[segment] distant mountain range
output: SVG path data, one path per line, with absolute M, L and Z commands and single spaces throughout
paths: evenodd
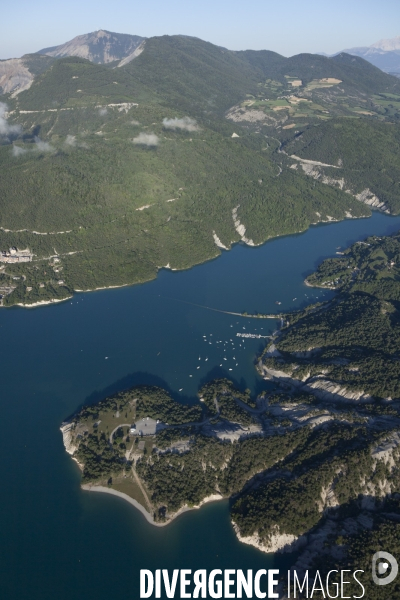
M 57 58 L 69 56 L 77 56 L 99 64 L 106 64 L 124 59 L 129 62 L 130 57 L 142 44 L 146 38 L 134 35 L 115 33 L 102 30 L 78 36 L 71 40 L 58 46 L 42 49 L 37 53 Z M 342 52 L 358 56 L 365 59 L 385 72 L 400 76 L 400 36 L 390 39 L 383 39 L 367 47 L 355 47 L 343 50 Z
M 354 47 L 349 49 L 343 50 L 343 52 L 363 58 L 382 70 L 386 72 L 400 77 L 400 36 L 390 39 L 383 39 L 367 47 Z
M 93 32 L 77 36 L 64 44 L 52 47 L 44 48 L 35 53 L 26 55 L 22 57 L 5 60 L 0 60 L 0 93 L 16 95 L 30 87 L 36 76 L 45 71 L 54 60 L 71 56 L 86 59 L 93 63 L 107 65 L 114 67 L 123 67 L 143 51 L 147 38 L 135 35 L 117 33 L 103 30 Z M 400 77 L 400 36 L 392 39 L 382 40 L 368 47 L 356 47 L 345 50 L 341 54 L 349 54 L 363 58 L 383 71 Z M 279 56 L 271 51 L 270 55 Z

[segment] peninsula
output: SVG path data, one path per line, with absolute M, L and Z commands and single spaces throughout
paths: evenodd
M 248 392 L 239 391 L 227 378 L 210 381 L 199 390 L 197 404 L 190 406 L 178 403 L 162 388 L 139 386 L 85 407 L 62 426 L 65 448 L 81 467 L 83 488 L 122 495 L 145 513 L 148 520 L 159 525 L 167 524 L 182 512 L 216 499 L 229 498 L 232 523 L 239 540 L 266 552 L 298 550 L 296 569 L 324 568 L 324 564 L 359 566 L 369 559 L 369 548 L 389 526 L 393 536 L 385 542 L 394 554 L 400 550 L 400 527 L 398 520 L 400 489 L 400 407 L 399 368 L 400 338 L 398 304 L 400 297 L 400 233 L 389 237 L 373 237 L 355 244 L 336 258 L 325 260 L 306 283 L 338 290 L 331 301 L 312 305 L 299 312 L 286 314 L 281 328 L 258 358 L 257 369 L 274 387 L 253 399 Z

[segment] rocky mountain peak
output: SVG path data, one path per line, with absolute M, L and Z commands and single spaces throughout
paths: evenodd
M 65 43 L 58 46 L 42 49 L 38 53 L 58 58 L 69 56 L 75 56 L 86 59 L 99 64 L 104 64 L 123 59 L 132 54 L 136 49 L 146 38 L 139 36 L 115 33 L 100 29 L 100 30 L 86 34 L 80 35 Z
M 388 52 L 399 50 L 400 50 L 400 36 L 396 36 L 395 38 L 389 39 L 383 39 L 370 46 L 370 48 L 373 48 Z

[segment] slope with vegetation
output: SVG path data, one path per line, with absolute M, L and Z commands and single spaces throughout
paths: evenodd
M 333 115 L 347 116 L 343 103 L 369 104 L 373 95 L 400 93 L 400 82 L 363 61 L 305 55 L 286 59 L 272 52 L 233 52 L 187 36 L 164 36 L 146 40 L 143 51 L 124 66 L 96 64 L 75 56 L 57 59 L 30 54 L 29 63 L 36 76 L 29 88 L 15 96 L 2 96 L 8 106 L 8 114 L 3 111 L 4 133 L 0 141 L 0 163 L 3 173 L 0 183 L 0 250 L 29 248 L 34 260 L 25 264 L 1 264 L 4 288 L 12 282 L 13 291 L 4 298 L 3 305 L 30 304 L 68 297 L 75 291 L 130 284 L 153 279 L 162 266 L 180 270 L 207 260 L 239 241 L 255 246 L 272 237 L 305 230 L 311 223 L 370 215 L 370 209 L 357 194 L 364 185 L 385 196 L 381 204 L 396 213 L 395 189 L 389 183 L 397 180 L 395 161 L 391 162 L 385 175 L 377 172 L 371 179 L 368 159 L 360 172 L 349 181 L 354 188 L 353 196 L 341 185 L 327 186 L 324 178 L 314 182 L 300 169 L 295 170 L 280 143 L 297 144 L 300 124 L 291 122 L 299 117 L 303 134 L 318 138 Z M 377 119 L 396 121 L 395 111 L 368 118 L 360 112 L 355 117 L 365 128 L 382 126 L 382 140 L 397 136 L 397 125 L 387 125 Z M 344 147 L 343 166 L 351 170 L 347 156 L 355 150 L 351 143 Z M 371 155 L 367 132 L 360 140 Z
M 391 122 L 376 120 L 353 120 L 333 119 L 316 127 L 310 128 L 284 144 L 284 150 L 289 156 L 294 155 L 304 161 L 319 161 L 326 166 L 316 165 L 301 161 L 294 163 L 292 159 L 289 164 L 294 168 L 302 168 L 305 173 L 317 180 L 350 192 L 361 200 L 391 213 L 398 214 L 400 207 L 400 171 L 398 158 L 400 149 L 400 128 Z M 397 102 L 400 109 L 400 95 Z
M 399 359 L 400 343 L 399 310 L 400 288 L 399 284 L 400 236 L 396 234 L 385 238 L 372 237 L 363 242 L 358 242 L 338 258 L 325 260 L 315 273 L 306 279 L 309 285 L 339 290 L 337 296 L 331 301 L 310 307 L 303 312 L 288 316 L 288 323 L 272 352 L 267 347 L 260 366 L 267 373 L 270 369 L 285 372 L 297 385 L 313 388 L 321 395 L 337 388 L 338 395 L 360 397 L 375 397 L 385 406 L 385 401 L 400 396 L 399 377 Z

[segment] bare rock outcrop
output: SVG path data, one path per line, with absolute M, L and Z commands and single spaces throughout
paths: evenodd
M 390 215 L 390 211 L 386 204 L 379 199 L 368 187 L 361 192 L 355 196 L 356 199 L 372 207 L 380 210 Z
M 77 445 L 74 443 L 72 433 L 74 430 L 74 423 L 63 423 L 60 428 L 63 436 L 63 440 L 64 446 L 68 454 L 73 455 L 77 449 Z
M 127 64 L 139 56 L 144 50 L 146 41 L 144 40 L 133 52 L 123 59 L 120 62 L 120 63 L 116 66 L 121 67 Z
M 238 216 L 237 212 L 240 206 L 239 204 L 237 207 L 232 210 L 232 216 L 234 223 L 236 231 L 240 236 L 241 237 L 241 241 L 250 246 L 255 246 L 253 240 L 245 236 L 246 231 L 246 227 L 241 222 Z
M 240 542 L 253 546 L 265 553 L 288 552 L 292 552 L 301 548 L 306 542 L 306 537 L 302 536 L 298 537 L 292 534 L 281 532 L 278 525 L 274 526 L 273 530 L 266 541 L 261 540 L 257 532 L 250 536 L 242 536 L 239 528 L 236 523 L 232 522 L 235 533 Z
M 29 70 L 25 64 L 23 58 L 16 58 L 14 59 L 0 61 L 0 91 L 4 94 L 10 93 L 14 96 L 23 91 L 29 89 L 34 79 L 34 75 Z

